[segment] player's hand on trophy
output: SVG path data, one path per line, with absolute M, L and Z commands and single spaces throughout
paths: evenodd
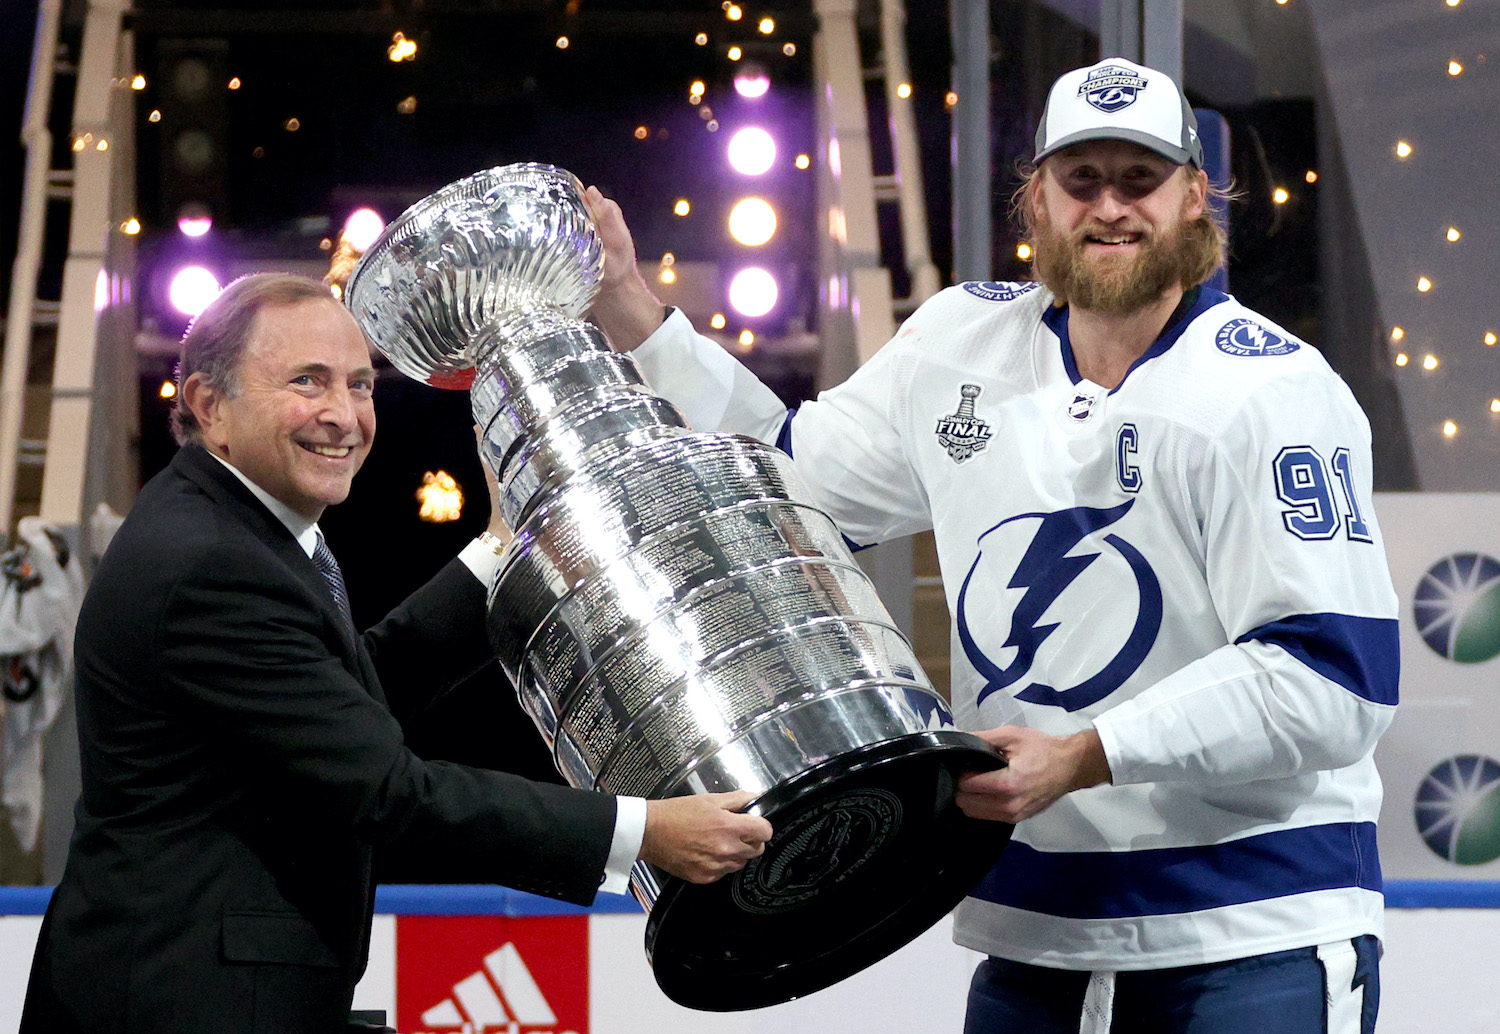
M 647 820 L 640 858 L 691 883 L 706 884 L 743 868 L 749 860 L 762 854 L 772 834 L 771 824 L 763 817 L 738 812 L 753 800 L 753 795 L 742 790 L 728 793 L 688 795 L 647 802 Z
M 1015 823 L 1039 813 L 1069 792 L 1110 781 L 1111 773 L 1098 733 L 1092 729 L 1068 736 L 1054 736 L 1029 728 L 1005 726 L 975 734 L 996 748 L 1005 760 L 1005 767 L 985 772 L 971 772 L 961 777 L 955 801 L 969 817 Z
M 640 274 L 637 266 L 634 242 L 619 205 L 602 194 L 597 187 L 589 186 L 583 196 L 604 248 L 605 260 L 599 291 L 593 302 L 591 314 L 617 351 L 631 351 L 655 331 L 665 319 L 665 309 Z

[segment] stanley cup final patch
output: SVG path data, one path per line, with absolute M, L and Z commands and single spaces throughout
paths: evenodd
M 963 463 L 986 449 L 993 432 L 990 424 L 976 415 L 974 410 L 975 402 L 984 389 L 978 384 L 963 384 L 960 388 L 960 400 L 957 411 L 939 418 L 935 430 L 936 438 L 956 463 Z

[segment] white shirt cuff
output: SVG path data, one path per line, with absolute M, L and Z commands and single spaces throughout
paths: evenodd
M 606 893 L 623 894 L 628 892 L 630 871 L 638 857 L 643 843 L 647 816 L 647 801 L 638 797 L 620 796 L 616 798 L 617 813 L 614 832 L 603 880 L 599 889 Z
M 488 591 L 499 571 L 501 559 L 492 546 L 477 537 L 462 549 L 457 558 L 466 565 Z

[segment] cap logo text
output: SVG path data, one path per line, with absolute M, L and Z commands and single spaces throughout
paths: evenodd
M 1107 113 L 1113 113 L 1134 103 L 1139 93 L 1149 85 L 1147 79 L 1126 68 L 1110 65 L 1090 72 L 1087 79 L 1080 85 L 1078 93 L 1091 105 Z

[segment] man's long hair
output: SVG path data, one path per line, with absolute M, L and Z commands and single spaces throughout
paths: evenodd
M 1207 191 L 1205 211 L 1197 218 L 1181 226 L 1181 239 L 1173 257 L 1184 290 L 1189 290 L 1207 281 L 1227 262 L 1228 236 L 1217 217 L 1234 194 L 1209 182 Z M 1068 303 L 1063 272 L 1057 266 L 1058 256 L 1043 254 L 1042 229 L 1037 223 L 1032 198 L 1039 186 L 1040 168 L 1027 166 L 1021 170 L 1022 182 L 1011 198 L 1011 209 L 1025 240 L 1032 245 L 1032 266 L 1036 278 L 1053 292 L 1060 304 Z
M 205 383 L 215 391 L 229 398 L 237 397 L 239 368 L 253 332 L 257 315 L 265 308 L 293 305 L 312 300 L 334 301 L 328 285 L 317 280 L 288 273 L 273 272 L 250 274 L 232 281 L 192 322 L 182 340 L 177 375 L 177 400 L 171 419 L 172 433 L 179 445 L 202 442 L 202 430 L 193 414 L 183 401 L 183 384 L 195 373 L 201 373 Z

